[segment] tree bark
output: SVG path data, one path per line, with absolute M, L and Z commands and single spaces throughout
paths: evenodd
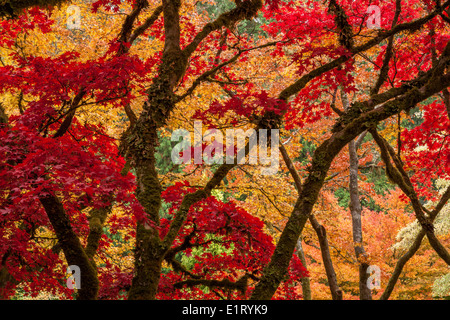
M 367 256 L 363 245 L 362 224 L 361 218 L 362 214 L 362 210 L 359 193 L 358 182 L 358 175 L 359 159 L 357 153 L 356 140 L 351 140 L 348 145 L 349 153 L 349 184 L 350 202 L 349 206 L 352 219 L 352 227 L 353 243 L 356 257 L 359 264 L 359 278 L 360 300 L 372 300 L 371 290 L 368 288 L 367 283 L 368 276 L 367 271 L 369 265 L 366 260 Z M 347 95 L 344 90 L 341 90 L 341 96 L 345 112 L 349 110 L 350 104 Z
M 311 300 L 312 298 L 311 293 L 310 280 L 309 276 L 301 279 L 302 291 L 303 299 L 306 300 Z M 297 255 L 301 261 L 305 269 L 307 269 L 307 264 L 306 260 L 301 241 L 301 238 L 299 238 L 297 244 Z
M 41 195 L 39 199 L 44 208 L 51 223 L 54 229 L 59 242 L 69 265 L 77 265 L 80 269 L 81 283 L 81 287 L 78 291 L 77 300 L 95 300 L 97 297 L 99 287 L 99 283 L 95 266 L 92 264 L 76 234 L 73 230 L 70 220 L 66 213 L 60 200 L 54 195 L 48 192 L 46 195 Z
M 314 215 L 311 215 L 310 218 L 311 223 L 315 231 L 318 236 L 321 252 L 323 262 L 327 277 L 328 282 L 333 300 L 343 300 L 343 294 L 338 284 L 336 274 L 333 265 L 330 252 L 326 233 L 326 229 L 318 222 Z
M 330 252 L 325 228 L 320 224 L 312 213 L 309 218 L 310 222 L 318 237 L 321 251 L 322 258 L 328 281 L 333 301 L 334 300 L 342 300 L 343 297 L 342 292 L 338 285 L 335 271 L 333 265 Z M 282 155 L 284 161 L 294 181 L 294 185 L 299 193 L 302 188 L 302 184 L 301 179 L 295 167 L 284 146 L 280 144 L 280 151 Z
M 129 293 L 128 299 L 132 300 L 153 299 L 155 298 L 159 281 L 161 268 L 161 264 L 163 260 L 163 253 L 161 249 L 161 241 L 157 229 L 144 223 L 138 222 L 136 233 L 135 261 L 134 263 L 135 273 Z M 156 138 L 156 129 L 152 134 L 147 136 L 150 150 L 147 154 L 145 151 L 140 154 L 140 158 L 136 159 L 137 152 L 134 154 L 136 163 L 135 165 L 136 171 L 137 186 L 136 195 L 138 200 L 143 207 L 148 217 L 156 226 L 159 225 L 159 212 L 161 205 L 161 188 L 155 165 L 154 150 L 154 142 Z

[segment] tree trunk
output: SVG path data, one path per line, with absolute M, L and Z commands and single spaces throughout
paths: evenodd
M 333 300 L 342 300 L 342 292 L 338 285 L 336 276 L 331 258 L 330 252 L 325 229 L 317 220 L 313 214 L 311 214 L 309 219 L 318 237 L 323 261 L 332 297 Z M 295 186 L 298 192 L 302 191 L 302 186 L 301 179 L 290 157 L 289 156 L 287 151 L 283 145 L 280 145 L 280 151 L 282 155 L 284 161 L 290 173 L 293 178 Z
M 138 222 L 136 233 L 136 241 L 134 269 L 135 274 L 132 283 L 128 298 L 131 300 L 144 299 L 146 300 L 155 299 L 160 277 L 161 264 L 164 256 L 158 230 L 152 226 L 145 223 Z M 161 188 L 155 166 L 154 149 L 154 144 L 156 137 L 156 129 L 151 131 L 151 135 L 145 135 L 148 147 L 147 151 L 135 150 L 134 156 L 136 172 L 137 186 L 136 195 L 138 200 L 143 207 L 147 217 L 155 226 L 159 225 L 159 212 L 161 205 Z M 138 120 L 137 129 L 142 129 Z
M 303 299 L 306 300 L 310 300 L 312 299 L 311 295 L 310 278 L 306 277 L 301 280 Z M 307 265 L 301 241 L 301 238 L 299 238 L 297 244 L 297 255 L 301 261 L 306 270 L 307 266 Z
M 350 209 L 352 220 L 352 228 L 354 248 L 356 257 L 359 263 L 359 277 L 360 299 L 363 300 L 371 300 L 372 298 L 371 291 L 366 284 L 369 276 L 367 272 L 369 265 L 366 260 L 367 255 L 364 249 L 363 242 L 362 229 L 361 214 L 362 210 L 360 202 L 358 186 L 358 163 L 359 165 L 354 139 L 349 143 L 350 163 L 350 180 L 349 184 L 350 198 Z
M 158 289 L 158 286 L 161 274 L 161 268 L 163 259 L 163 255 L 158 248 L 160 248 L 160 242 L 158 237 L 158 239 L 149 235 L 149 230 L 141 224 L 137 228 L 135 259 L 135 274 L 133 278 L 131 288 L 128 294 L 128 300 L 155 300 Z
M 66 259 L 69 265 L 77 265 L 80 269 L 81 287 L 78 291 L 77 300 L 93 300 L 97 299 L 99 284 L 96 268 L 91 262 L 84 249 L 78 237 L 72 228 L 70 220 L 66 213 L 60 200 L 54 195 L 50 194 L 40 196 L 40 200 L 55 231 L 56 235 L 64 253 Z
M 311 215 L 310 220 L 313 227 L 318 237 L 323 261 L 327 277 L 328 282 L 333 300 L 343 300 L 343 295 L 342 291 L 339 287 L 337 280 L 336 274 L 334 269 L 331 257 L 325 228 L 318 222 L 314 215 Z
M 369 266 L 366 260 L 367 256 L 363 245 L 362 224 L 361 217 L 362 213 L 362 209 L 360 201 L 358 183 L 358 175 L 359 159 L 357 153 L 357 148 L 355 140 L 351 140 L 348 145 L 349 151 L 349 175 L 350 211 L 352 219 L 352 229 L 354 249 L 356 257 L 359 263 L 359 277 L 360 299 L 363 300 L 372 300 L 371 290 L 368 288 L 367 283 L 368 277 L 367 270 Z M 341 97 L 345 111 L 349 111 L 350 105 L 347 95 L 344 90 L 341 90 Z

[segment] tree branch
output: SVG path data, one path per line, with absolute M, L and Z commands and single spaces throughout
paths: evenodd
M 239 57 L 244 53 L 276 45 L 279 43 L 285 42 L 287 41 L 274 41 L 251 48 L 243 49 L 238 48 L 238 52 L 234 56 L 227 60 L 206 71 L 195 79 L 191 86 L 186 90 L 184 94 L 177 96 L 176 101 L 177 102 L 181 101 L 188 96 L 192 94 L 197 87 L 203 82 L 207 81 L 211 81 L 209 78 L 217 73 L 221 69 L 225 66 L 236 62 Z
M 118 37 L 118 41 L 120 42 L 119 54 L 122 54 L 128 52 L 128 47 L 124 44 L 130 41 L 130 36 L 132 31 L 133 25 L 135 21 L 141 12 L 148 4 L 147 0 L 137 0 L 134 4 L 133 10 L 126 17 L 122 25 L 122 27 Z
M 441 8 L 437 8 L 436 10 L 424 17 L 411 22 L 396 25 L 395 27 L 390 30 L 379 32 L 377 36 L 361 45 L 353 48 L 350 55 L 342 56 L 320 67 L 315 69 L 302 77 L 284 89 L 279 95 L 279 99 L 283 100 L 287 100 L 305 87 L 309 81 L 333 69 L 351 59 L 355 55 L 365 51 L 384 40 L 402 31 L 409 30 L 415 30 L 429 21 L 441 12 L 450 4 L 448 0 Z
M 371 95 L 377 94 L 383 84 L 387 80 L 388 74 L 390 61 L 393 55 L 393 51 L 394 35 L 391 35 L 388 39 L 388 43 L 386 48 L 386 52 L 383 60 L 383 64 L 380 70 L 380 74 L 374 87 L 371 91 Z M 393 20 L 391 28 L 395 27 L 397 23 L 399 16 L 401 12 L 401 0 L 396 0 L 396 9 Z
M 76 109 L 78 108 L 81 101 L 85 94 L 86 93 L 84 89 L 80 89 L 80 90 L 77 94 L 73 99 L 68 112 L 64 120 L 61 125 L 53 136 L 53 138 L 57 138 L 63 136 L 67 131 L 70 127 L 74 117 L 76 113 Z
M 208 286 L 210 288 L 217 288 L 230 289 L 239 291 L 243 295 L 245 295 L 248 285 L 248 280 L 251 276 L 250 274 L 246 274 L 234 282 L 228 279 L 217 280 L 213 279 L 190 279 L 178 282 L 174 284 L 174 287 L 179 289 L 185 286 L 190 287 L 200 285 Z
M 129 42 L 132 43 L 144 32 L 151 26 L 152 26 L 154 22 L 158 19 L 161 14 L 163 10 L 163 6 L 160 5 L 154 10 L 151 16 L 147 18 L 143 24 L 136 28 L 129 38 Z
M 431 245 L 438 255 L 450 266 L 450 255 L 446 249 L 437 238 L 434 232 L 434 229 L 431 218 L 425 216 L 422 204 L 420 202 L 412 184 L 401 164 L 401 160 L 397 158 L 395 152 L 389 144 L 379 135 L 374 128 L 370 131 L 380 149 L 382 158 L 386 165 L 386 172 L 389 178 L 398 185 L 410 200 L 417 219 L 425 232 Z M 393 158 L 394 165 L 391 164 L 390 158 Z
M 333 300 L 342 300 L 342 291 L 339 287 L 336 275 L 331 257 L 329 246 L 326 233 L 326 229 L 320 224 L 312 213 L 309 217 L 310 222 L 318 237 L 323 261 L 332 297 Z M 282 155 L 284 161 L 290 173 L 294 180 L 294 183 L 299 194 L 302 189 L 302 184 L 301 179 L 290 158 L 285 147 L 281 144 L 279 149 Z
M 221 14 L 216 20 L 205 25 L 202 29 L 194 38 L 191 43 L 186 46 L 183 50 L 183 54 L 187 57 L 191 56 L 198 46 L 208 35 L 214 31 L 219 30 L 223 27 L 231 28 L 232 25 L 241 20 L 248 19 L 252 18 L 259 10 L 262 6 L 262 0 L 248 0 L 246 1 L 240 1 L 237 3 L 237 7 L 227 12 Z
M 419 233 L 416 237 L 413 243 L 408 250 L 397 262 L 393 272 L 383 293 L 380 298 L 380 300 L 388 300 L 400 276 L 403 269 L 406 264 L 414 255 L 420 247 L 422 241 L 426 234 L 425 230 L 421 229 Z M 450 198 L 450 186 L 441 198 L 439 202 L 434 209 L 430 214 L 430 220 L 433 221 Z
M 81 300 L 88 299 L 96 299 L 99 287 L 99 284 L 96 270 L 86 253 L 78 237 L 72 227 L 70 220 L 65 211 L 63 205 L 57 197 L 48 191 L 46 194 L 42 194 L 39 196 L 39 200 L 44 208 L 56 234 L 67 261 L 69 265 L 75 265 L 80 268 L 81 278 L 81 289 L 79 289 L 77 299 Z

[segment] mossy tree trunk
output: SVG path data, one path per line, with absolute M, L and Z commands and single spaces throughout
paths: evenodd
M 161 241 L 157 229 L 150 225 L 138 222 L 136 233 L 135 264 L 134 262 L 135 274 L 128 298 L 131 300 L 154 299 L 158 286 L 162 261 L 164 256 L 161 247 Z M 136 160 L 135 166 L 136 170 L 137 188 L 136 194 L 138 200 L 143 207 L 149 219 L 153 222 L 155 226 L 159 225 L 159 212 L 161 205 L 161 188 L 155 165 L 154 150 L 155 145 L 150 145 L 149 150 L 140 152 L 140 158 Z M 153 129 L 147 137 L 149 142 L 156 141 L 156 129 Z
M 177 0 L 162 0 L 162 10 L 164 17 L 164 28 L 165 38 L 163 55 L 159 71 L 147 93 L 149 98 L 137 120 L 124 135 L 122 148 L 136 171 L 137 185 L 136 195 L 138 200 L 143 207 L 147 216 L 151 220 L 153 225 L 138 223 L 136 237 L 135 264 L 134 275 L 128 297 L 130 300 L 155 299 L 161 272 L 161 265 L 186 216 L 191 205 L 208 195 L 212 189 L 220 182 L 232 167 L 225 165 L 217 171 L 212 180 L 206 185 L 204 190 L 188 195 L 184 198 L 180 209 L 175 216 L 169 231 L 165 239 L 161 240 L 155 226 L 159 225 L 159 212 L 161 205 L 161 188 L 155 164 L 155 151 L 158 141 L 157 135 L 158 129 L 164 126 L 174 107 L 176 100 L 173 90 L 186 71 L 188 59 L 196 49 L 199 44 L 212 32 L 240 20 L 252 17 L 262 6 L 261 0 L 255 0 L 239 3 L 237 7 L 221 15 L 214 21 L 208 24 L 194 37 L 193 41 L 182 50 L 180 44 L 180 22 L 179 11 L 181 3 Z
M 72 228 L 70 220 L 66 213 L 60 200 L 54 195 L 50 193 L 40 197 L 40 201 L 44 208 L 53 227 L 66 259 L 69 265 L 77 265 L 80 269 L 81 287 L 78 291 L 77 300 L 96 300 L 99 288 L 99 283 L 96 268 L 87 255 L 78 237 Z

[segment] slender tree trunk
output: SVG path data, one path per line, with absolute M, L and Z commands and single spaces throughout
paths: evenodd
M 363 244 L 362 225 L 361 218 L 362 208 L 360 202 L 358 186 L 358 167 L 359 163 L 354 139 L 349 143 L 350 165 L 350 179 L 349 183 L 350 199 L 350 209 L 352 220 L 352 228 L 354 248 L 356 257 L 359 263 L 359 277 L 360 299 L 363 300 L 372 300 L 371 290 L 367 286 L 368 275 L 367 270 L 369 266 L 366 260 L 367 256 Z
M 343 300 L 343 294 L 338 284 L 336 274 L 333 265 L 330 252 L 326 233 L 326 229 L 318 222 L 314 215 L 311 215 L 310 218 L 311 223 L 318 237 L 323 261 L 327 277 L 328 282 L 333 300 Z
M 306 300 L 310 300 L 312 299 L 311 295 L 310 278 L 306 277 L 301 280 L 303 299 Z M 306 270 L 307 266 L 307 265 L 305 256 L 302 245 L 302 241 L 299 237 L 297 244 L 297 255 L 301 261 Z
M 350 211 L 352 219 L 352 231 L 354 248 L 356 257 L 359 263 L 359 278 L 360 300 L 372 300 L 371 290 L 367 287 L 367 281 L 368 277 L 367 270 L 369 266 L 366 260 L 367 256 L 363 245 L 362 224 L 361 218 L 362 214 L 362 209 L 359 196 L 358 175 L 359 159 L 357 153 L 357 147 L 355 139 L 348 143 L 349 152 L 349 175 Z M 347 95 L 345 91 L 341 89 L 341 97 L 345 112 L 350 108 L 350 103 Z

